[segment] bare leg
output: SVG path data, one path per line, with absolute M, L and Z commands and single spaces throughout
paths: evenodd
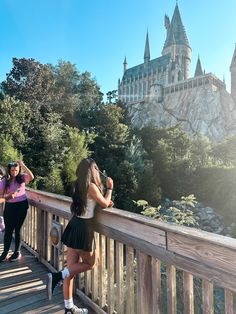
M 70 277 L 64 279 L 63 286 L 64 299 L 67 300 L 72 298 L 73 296 L 73 281 L 74 275 L 84 272 L 90 269 L 94 266 L 95 260 L 95 252 L 85 252 L 81 250 L 77 250 L 70 248 L 68 248 L 67 255 L 67 267 L 69 271 L 70 275 Z M 81 257 L 82 261 L 81 263 L 80 259 Z

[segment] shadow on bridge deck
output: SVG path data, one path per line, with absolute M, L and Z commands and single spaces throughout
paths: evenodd
M 12 262 L 6 261 L 0 264 L 0 313 L 3 314 L 13 313 L 18 314 L 22 313 L 26 314 L 47 313 L 64 313 L 64 304 L 63 300 L 62 287 L 57 287 L 55 290 L 54 295 L 51 301 L 48 300 L 46 292 L 46 286 L 47 268 L 43 265 L 32 255 L 26 249 L 22 248 L 22 257 L 18 262 Z M 0 255 L 3 250 L 3 234 L 0 232 Z M 77 306 L 82 307 L 84 306 L 75 297 L 74 300 Z M 89 311 L 89 314 L 93 314 L 93 311 Z

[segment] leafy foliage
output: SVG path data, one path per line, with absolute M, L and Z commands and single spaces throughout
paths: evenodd
M 137 206 L 142 206 L 144 209 L 140 212 L 144 215 L 156 219 L 166 222 L 177 223 L 175 224 L 190 226 L 198 226 L 197 219 L 191 210 L 192 207 L 195 207 L 196 199 L 194 195 L 190 195 L 186 197 L 181 197 L 181 201 L 168 201 L 156 207 L 150 206 L 147 201 L 142 200 L 136 202 Z
M 0 139 L 1 143 L 0 148 L 0 157 L 1 155 L 0 164 L 2 165 L 6 165 L 11 161 L 22 159 L 22 155 L 14 146 L 13 140 L 7 135 L 0 134 Z
M 13 67 L 4 82 L 2 82 L 2 87 L 4 94 L 14 97 L 19 100 L 34 104 L 38 102 L 42 103 L 46 103 L 54 82 L 51 67 L 48 65 L 44 65 L 37 61 L 31 58 L 32 59 L 20 58 L 22 59 L 13 58 Z
M 78 129 L 67 126 L 65 129 L 65 136 L 64 140 L 66 153 L 65 153 L 63 161 L 63 169 L 62 173 L 65 184 L 65 189 L 68 194 L 70 191 L 70 187 L 72 183 L 76 178 L 76 169 L 78 164 L 83 158 L 87 158 L 90 153 L 88 147 L 88 143 L 91 143 L 93 140 L 93 133 L 88 136 L 84 132 L 80 132 Z

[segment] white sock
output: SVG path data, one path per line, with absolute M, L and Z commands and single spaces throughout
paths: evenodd
M 65 308 L 69 309 L 73 308 L 74 304 L 73 302 L 73 298 L 66 300 L 64 300 Z
M 70 274 L 68 268 L 65 268 L 61 271 L 62 275 L 63 280 L 64 279 L 70 276 Z

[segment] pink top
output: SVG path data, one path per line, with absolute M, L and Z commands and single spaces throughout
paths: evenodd
M 15 182 L 10 184 L 10 185 L 6 191 L 4 191 L 5 187 L 5 179 L 1 180 L 0 181 L 0 195 L 6 194 L 13 193 L 17 191 L 16 196 L 13 198 L 6 201 L 9 203 L 14 203 L 23 201 L 27 199 L 25 191 L 25 183 L 27 175 L 28 174 L 22 174 L 23 178 L 23 182 L 20 184 L 15 181 Z M 18 190 L 19 188 L 19 192 Z

